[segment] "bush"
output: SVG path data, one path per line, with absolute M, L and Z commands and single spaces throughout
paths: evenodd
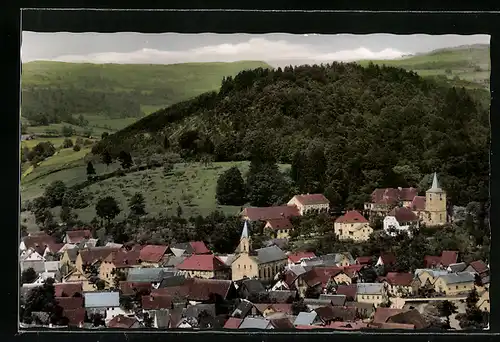
M 73 148 L 74 151 L 77 152 L 81 150 L 81 147 L 79 145 L 75 145 Z

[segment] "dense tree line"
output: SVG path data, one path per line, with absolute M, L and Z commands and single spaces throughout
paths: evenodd
M 362 67 L 356 64 L 332 63 L 334 64 L 279 68 L 275 70 L 262 69 L 248 70 L 224 79 L 219 93 L 206 93 L 190 101 L 179 103 L 139 121 L 102 141 L 92 151 L 97 154 L 107 150 L 116 156 L 124 149 L 147 154 L 162 149 L 179 153 L 185 158 L 198 158 L 208 153 L 217 161 L 251 160 L 253 156 L 260 155 L 281 163 L 293 163 L 292 178 L 301 192 L 323 192 L 340 207 L 360 208 L 373 188 L 379 187 L 418 186 L 424 176 L 437 172 L 451 202 L 457 205 L 467 205 L 470 201 L 487 202 L 489 177 L 489 121 L 487 108 L 470 92 L 425 80 L 416 74 L 397 68 L 373 65 Z
M 94 113 L 113 118 L 139 117 L 143 114 L 140 107 L 141 102 L 137 101 L 137 95 L 126 92 L 110 92 L 87 90 L 79 88 L 69 87 L 60 88 L 56 86 L 46 87 L 23 87 L 22 94 L 23 101 L 21 109 L 23 117 L 29 120 L 31 125 L 47 125 L 53 123 L 57 123 L 64 122 L 76 125 L 85 125 L 85 122 L 75 115 L 81 113 Z

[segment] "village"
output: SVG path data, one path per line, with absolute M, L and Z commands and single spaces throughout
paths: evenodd
M 441 327 L 446 321 L 451 329 L 461 329 L 454 316 L 465 313 L 466 301 L 474 294 L 477 308 L 482 312 L 489 312 L 489 266 L 482 260 L 463 263 L 457 251 L 443 250 L 440 255 L 427 255 L 422 262 L 425 267 L 411 272 L 379 272 L 397 261 L 391 253 L 354 257 L 348 252 L 340 250 L 335 253 L 318 255 L 311 251 L 289 252 L 278 241 L 289 239 L 292 228 L 290 218 L 330 211 L 330 203 L 323 194 L 295 195 L 285 206 L 247 207 L 241 213 L 241 238 L 233 253 L 225 255 L 214 254 L 203 241 L 189 241 L 167 245 L 139 245 L 134 243 L 120 244 L 96 239 L 88 229 L 69 230 L 61 244 L 44 232 L 29 234 L 20 242 L 20 270 L 23 275 L 20 290 L 22 308 L 47 286 L 55 287 L 52 297 L 60 313 L 34 312 L 21 323 L 21 327 L 69 327 L 91 329 L 107 328 L 206 329 L 324 329 L 347 330 L 372 329 L 421 329 Z M 383 231 L 391 236 L 404 232 L 409 234 L 420 225 L 437 229 L 449 221 L 446 193 L 440 186 L 438 178 L 434 173 L 432 185 L 422 197 L 415 188 L 376 189 L 362 211 L 349 210 L 332 220 L 332 228 L 339 240 L 366 241 L 375 232 L 370 222 L 373 217 L 383 218 Z M 273 232 L 276 239 L 265 247 L 254 250 L 252 246 L 252 226 L 257 222 L 265 222 L 265 228 Z

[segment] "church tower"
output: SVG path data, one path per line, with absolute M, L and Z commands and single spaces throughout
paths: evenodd
M 426 212 L 423 218 L 424 223 L 429 226 L 436 226 L 443 225 L 447 223 L 447 206 L 446 193 L 441 189 L 437 178 L 437 174 L 434 172 L 433 179 L 431 188 L 426 191 L 426 199 L 425 206 Z
M 245 220 L 243 230 L 241 235 L 240 242 L 235 252 L 237 254 L 249 254 L 250 252 L 251 245 L 251 241 L 248 228 L 248 222 L 249 221 Z

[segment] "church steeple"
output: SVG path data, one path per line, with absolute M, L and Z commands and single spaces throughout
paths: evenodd
M 431 188 L 426 192 L 430 192 L 439 193 L 444 191 L 440 188 L 440 186 L 437 178 L 437 174 L 438 173 L 434 172 L 432 185 Z
M 249 221 L 245 220 L 240 240 L 240 242 L 235 252 L 237 253 L 241 253 L 248 254 L 250 251 L 250 246 L 251 246 L 248 226 L 248 222 Z

